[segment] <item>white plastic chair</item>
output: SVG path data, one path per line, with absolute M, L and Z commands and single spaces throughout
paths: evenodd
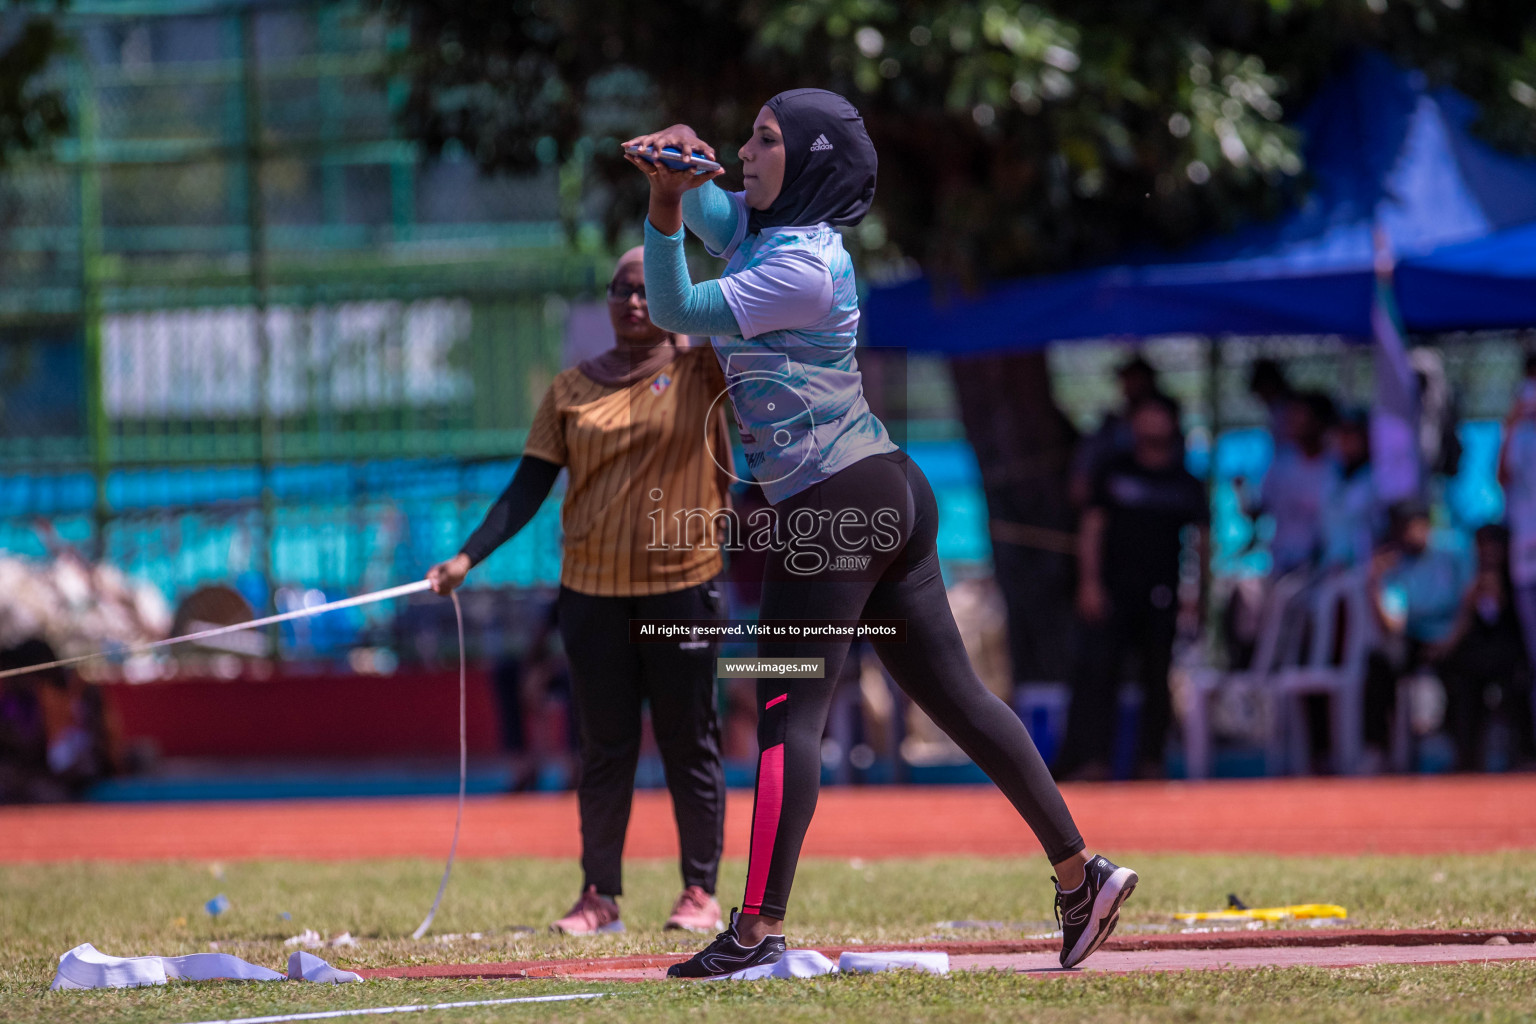
M 1211 763 L 1210 704 L 1225 685 L 1248 685 L 1263 693 L 1271 676 L 1287 664 L 1294 664 L 1299 654 L 1300 631 L 1297 627 L 1296 603 L 1312 578 L 1309 571 L 1299 570 L 1276 579 L 1265 595 L 1253 657 L 1249 669 L 1233 672 L 1206 666 L 1181 667 L 1186 683 L 1181 728 L 1184 744 L 1187 779 L 1209 778 Z M 1273 766 L 1266 763 L 1266 774 Z
M 1363 739 L 1363 705 L 1367 661 L 1376 635 L 1370 610 L 1366 569 L 1360 568 L 1322 578 L 1309 596 L 1307 618 L 1310 630 L 1303 663 L 1278 670 L 1271 681 L 1275 706 L 1267 758 L 1272 769 L 1283 757 L 1293 775 L 1308 763 L 1308 738 L 1304 698 L 1315 694 L 1329 698 L 1331 749 L 1335 770 L 1345 776 L 1358 770 Z

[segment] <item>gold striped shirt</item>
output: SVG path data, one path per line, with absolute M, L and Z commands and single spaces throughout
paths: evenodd
M 626 387 L 599 384 L 574 367 L 559 373 L 542 399 L 523 453 L 568 468 L 569 479 L 561 513 L 564 541 L 561 584 L 591 596 L 639 596 L 671 592 L 711 580 L 722 571 L 723 565 L 713 514 L 728 509 L 730 453 L 725 417 L 725 381 L 711 347 L 685 349 L 663 369 Z

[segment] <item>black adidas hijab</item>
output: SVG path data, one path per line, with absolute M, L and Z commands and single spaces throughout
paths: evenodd
M 766 105 L 778 119 L 785 149 L 784 181 L 781 191 L 767 211 L 750 210 L 748 229 L 752 234 L 771 227 L 808 226 L 823 223 L 850 225 L 859 223 L 869 211 L 875 191 L 877 157 L 858 111 L 841 95 L 822 89 L 795 89 L 777 94 Z

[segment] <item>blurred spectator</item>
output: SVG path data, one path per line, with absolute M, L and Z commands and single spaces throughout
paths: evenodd
M 113 731 L 99 691 L 62 668 L 7 679 L 0 690 L 0 800 L 34 802 L 79 798 L 93 782 L 114 772 L 117 761 Z M 32 639 L 0 652 L 0 671 L 54 661 L 58 654 L 44 640 Z
M 1286 425 L 1289 409 L 1297 396 L 1278 361 L 1268 358 L 1261 358 L 1254 362 L 1250 371 L 1248 387 L 1250 392 L 1265 408 L 1267 415 L 1267 426 L 1274 443 L 1277 453 L 1282 446 L 1289 443 Z
M 1112 741 L 1116 731 L 1118 682 L 1126 654 L 1136 654 L 1142 695 L 1137 760 L 1138 775 L 1161 776 L 1166 735 L 1171 715 L 1167 676 L 1178 626 L 1180 569 L 1185 527 L 1196 526 L 1201 534 L 1197 547 L 1203 552 L 1209 512 L 1205 487 L 1183 467 L 1176 405 L 1165 396 L 1153 395 L 1136 407 L 1131 418 L 1131 452 L 1114 457 L 1098 474 L 1079 534 L 1080 578 L 1077 607 L 1085 624 L 1059 771 L 1064 778 L 1101 779 L 1109 777 Z
M 1373 552 L 1385 533 L 1386 515 L 1376 489 L 1370 456 L 1370 430 L 1368 413 L 1356 409 L 1341 417 L 1331 432 L 1331 449 L 1338 471 L 1333 492 L 1325 502 L 1322 515 L 1323 546 L 1322 565 L 1330 569 L 1348 569 L 1368 565 Z
M 0 681 L 0 803 L 29 802 L 42 797 L 48 785 L 47 754 L 47 738 L 42 709 L 38 696 L 38 677 L 24 675 Z M 37 660 L 25 656 L 23 648 L 13 648 L 0 652 L 0 670 L 22 667 Z
M 572 753 L 578 745 L 577 728 L 572 707 L 568 666 L 561 648 L 556 616 L 556 602 L 549 600 L 521 653 L 504 657 L 496 663 L 492 677 L 498 700 L 503 748 L 512 754 L 513 792 L 537 789 L 543 769 L 552 764 L 559 768 L 563 777 L 573 783 Z
M 1515 761 L 1527 763 L 1536 758 L 1536 741 L 1533 737 L 1528 664 L 1513 600 L 1509 572 L 1509 532 L 1501 525 L 1485 525 L 1476 532 L 1477 572 L 1463 598 L 1455 623 L 1447 638 L 1427 648 L 1426 657 L 1435 664 L 1447 692 L 1449 721 L 1456 741 L 1458 770 L 1483 770 L 1487 765 L 1486 734 L 1489 691 L 1497 689 L 1498 705 L 1512 734 Z
M 1389 514 L 1389 541 L 1373 557 L 1370 573 L 1371 605 L 1384 641 L 1369 659 L 1364 700 L 1365 744 L 1378 762 L 1386 750 L 1398 678 L 1429 664 L 1431 655 L 1451 638 L 1469 580 L 1468 568 L 1460 552 L 1432 543 L 1429 509 L 1421 500 L 1408 500 L 1394 505 Z
M 1536 353 L 1526 358 L 1522 383 L 1505 421 L 1498 473 L 1505 495 L 1507 520 L 1511 534 L 1510 571 L 1516 609 L 1520 619 L 1528 657 L 1536 663 Z
M 1274 528 L 1270 549 L 1275 576 L 1318 562 L 1323 546 L 1323 510 L 1338 485 L 1339 470 L 1327 447 L 1328 432 L 1336 416 L 1332 400 L 1318 392 L 1296 394 L 1283 404 L 1282 440 L 1275 443 L 1273 460 L 1261 486 L 1257 502 L 1249 503 L 1249 515 L 1272 517 Z
M 1386 532 L 1386 512 L 1378 492 L 1370 458 L 1370 418 L 1368 412 L 1357 410 L 1342 415 L 1330 431 L 1330 453 L 1338 471 L 1332 493 L 1326 496 L 1321 512 L 1321 569 L 1332 572 L 1343 572 L 1369 566 L 1373 553 Z M 1314 694 L 1305 699 L 1311 750 L 1314 766 L 1322 766 L 1328 743 L 1331 706 L 1327 698 Z
M 1414 372 L 1419 408 L 1418 440 L 1421 463 L 1431 480 L 1450 478 L 1459 472 L 1462 448 L 1457 428 L 1461 420 L 1459 403 L 1447 375 L 1441 354 L 1432 348 L 1418 347 L 1409 352 L 1409 362 Z
M 1078 508 L 1086 507 L 1092 496 L 1092 489 L 1099 474 L 1112 459 L 1130 453 L 1132 445 L 1130 420 L 1133 410 L 1145 400 L 1162 393 L 1158 385 L 1155 368 L 1142 356 L 1135 355 L 1118 367 L 1116 373 L 1121 395 L 1121 408 L 1106 413 L 1099 427 L 1079 444 L 1073 460 L 1071 486 L 1071 499 Z

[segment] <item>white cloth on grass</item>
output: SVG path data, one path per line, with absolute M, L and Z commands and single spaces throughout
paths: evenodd
M 755 966 L 710 980 L 758 980 L 774 978 L 811 978 L 839 972 L 873 972 L 902 969 L 913 969 L 941 975 L 948 974 L 950 969 L 948 953 L 921 951 L 874 951 L 844 952 L 836 965 L 817 950 L 789 949 L 777 963 Z
M 838 970 L 845 972 L 875 972 L 902 969 L 912 969 L 946 976 L 950 970 L 949 953 L 922 951 L 844 951 L 838 960 Z
M 196 981 L 222 979 L 263 981 L 284 980 L 284 975 L 225 953 L 202 953 L 173 957 L 147 956 L 122 958 L 102 953 L 89 943 L 84 943 L 62 954 L 51 989 L 86 989 L 166 984 L 170 978 Z
M 356 973 L 335 968 L 324 960 L 310 953 L 302 951 L 295 951 L 288 957 L 287 976 L 289 980 L 337 984 L 363 981 L 362 977 Z
M 776 963 L 757 965 L 730 974 L 718 976 L 708 980 L 759 980 L 773 978 L 808 978 L 834 973 L 839 969 L 826 956 L 814 950 L 789 949 Z
M 300 951 L 289 956 L 287 976 L 226 953 L 201 953 L 172 957 L 151 956 L 117 957 L 103 953 L 88 942 L 63 953 L 51 989 L 93 989 L 162 985 L 173 979 L 193 981 L 223 980 L 266 981 L 290 980 L 329 983 L 361 982 L 360 975 L 335 968 L 319 957 Z

